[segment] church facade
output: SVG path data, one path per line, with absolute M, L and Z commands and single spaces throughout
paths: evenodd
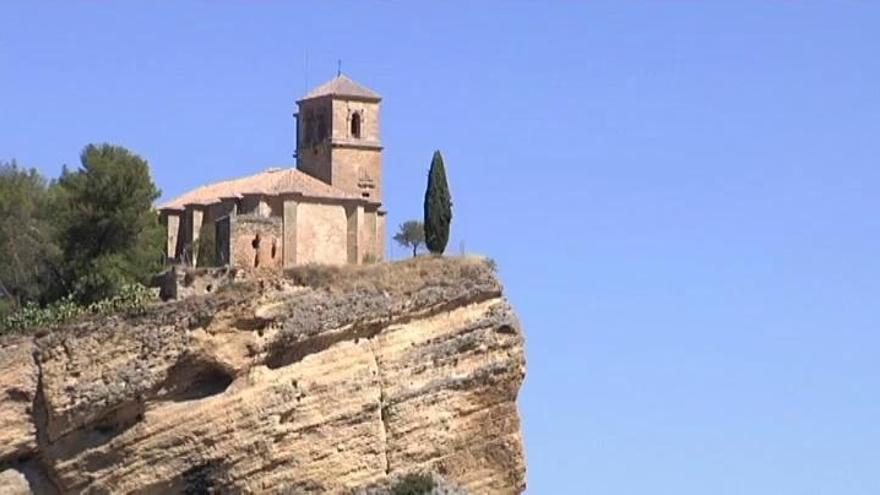
M 167 230 L 166 252 L 169 263 L 199 266 L 198 253 L 206 248 L 214 250 L 217 264 L 240 268 L 285 268 L 308 263 L 338 264 L 351 263 L 356 264 L 385 259 L 386 213 L 382 208 L 382 147 L 380 135 L 380 95 L 340 74 L 332 80 L 314 89 L 297 102 L 296 123 L 296 168 L 270 168 L 258 174 L 202 186 L 160 206 L 160 217 Z M 199 246 L 202 237 L 213 246 Z

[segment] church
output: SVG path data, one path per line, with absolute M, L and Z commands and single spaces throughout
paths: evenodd
M 206 185 L 190 191 L 160 207 L 160 218 L 167 231 L 166 253 L 169 264 L 200 266 L 198 258 L 200 236 L 210 239 L 204 232 L 213 232 L 213 248 L 218 264 L 238 268 L 285 268 L 308 263 L 337 264 L 357 264 L 385 259 L 386 213 L 382 208 L 382 146 L 380 136 L 380 95 L 339 73 L 336 78 L 312 90 L 296 103 L 296 168 L 270 168 L 257 174 Z

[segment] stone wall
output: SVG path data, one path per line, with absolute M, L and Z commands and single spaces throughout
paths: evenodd
M 382 197 L 382 178 L 381 174 L 382 162 L 382 153 L 380 149 L 367 149 L 343 147 L 335 147 L 332 152 L 333 172 L 332 170 L 333 186 L 372 201 L 380 202 Z M 368 177 L 371 183 L 373 188 L 361 188 L 360 186 L 367 183 L 364 179 Z M 362 196 L 365 191 L 369 196 Z
M 380 106 L 378 102 L 368 102 L 352 100 L 322 98 L 300 102 L 300 117 L 297 156 L 297 167 L 304 172 L 325 182 L 348 192 L 378 202 L 382 199 L 381 179 L 382 151 L 380 133 Z M 305 121 L 310 114 L 324 119 L 328 128 L 328 134 L 323 141 L 304 143 Z M 357 138 L 351 134 L 351 119 L 356 112 L 361 118 L 361 135 Z
M 378 255 L 376 247 L 377 229 L 377 213 L 375 208 L 367 208 L 364 212 L 364 217 L 362 225 L 360 227 L 360 258 L 358 262 L 368 261 L 370 260 L 374 261 L 378 260 Z
M 178 252 L 178 239 L 181 225 L 181 217 L 179 213 L 171 212 L 165 212 L 160 217 L 161 221 L 166 228 L 166 257 L 170 259 L 176 259 Z
M 378 258 L 381 260 L 386 260 L 386 248 L 388 240 L 387 233 L 387 213 L 381 210 L 377 212 L 377 242 L 376 246 Z
M 361 252 L 360 236 L 364 220 L 364 212 L 363 207 L 359 206 L 346 206 L 347 226 L 347 233 L 346 237 L 347 247 L 347 263 L 356 264 L 360 262 Z
M 205 212 L 203 220 L 203 225 L 210 222 L 212 223 L 221 218 L 227 216 L 232 215 L 236 209 L 236 204 L 234 201 L 226 200 L 209 205 L 205 208 Z
M 182 299 L 211 293 L 235 281 L 236 271 L 227 267 L 205 268 L 198 268 L 173 266 L 164 272 L 153 277 L 150 285 L 159 289 L 159 297 L 164 301 Z M 0 495 L 3 495 L 1 490 Z
M 281 201 L 282 207 L 282 218 L 283 252 L 282 267 L 287 268 L 295 266 L 297 262 L 297 231 L 298 201 L 288 198 Z
M 325 98 L 310 100 L 299 101 L 299 114 L 297 144 L 297 168 L 306 173 L 327 183 L 331 183 L 330 154 L 329 140 L 331 131 L 331 111 L 329 99 Z M 307 127 L 306 121 L 310 115 L 314 116 L 314 127 L 320 119 L 324 119 L 328 134 L 323 141 L 308 140 L 306 137 Z M 317 130 L 312 129 L 313 136 Z
M 271 216 L 272 212 L 269 202 L 270 199 L 263 195 L 255 194 L 245 194 L 241 201 L 240 213 L 254 216 L 265 217 Z
M 177 257 L 179 261 L 183 261 L 195 265 L 197 252 L 196 248 L 205 212 L 205 207 L 198 205 L 187 205 L 180 222 L 180 228 L 178 238 Z
M 341 205 L 314 203 L 299 203 L 297 210 L 296 233 L 296 264 L 312 263 L 341 264 L 347 263 L 347 229 L 348 221 L 345 208 Z
M 231 242 L 231 231 L 234 215 L 217 219 L 215 222 L 215 240 L 216 258 L 219 265 L 224 266 L 230 265 L 231 261 L 231 253 L 232 249 Z
M 282 219 L 275 217 L 261 217 L 249 215 L 238 215 L 232 219 L 230 227 L 231 232 L 230 253 L 233 268 L 281 268 L 282 258 Z
M 381 140 L 380 135 L 380 106 L 378 102 L 371 102 L 337 99 L 332 102 L 332 137 L 334 141 L 359 141 L 365 143 L 379 144 Z M 351 135 L 351 118 L 356 111 L 361 116 L 361 136 L 357 138 Z
M 192 242 L 187 238 L 197 237 L 198 233 L 193 231 L 194 224 L 209 224 L 216 228 L 218 263 L 236 268 L 254 268 L 257 263 L 264 268 L 280 268 L 309 263 L 332 264 L 357 263 L 383 260 L 385 256 L 385 213 L 379 210 L 377 205 L 346 205 L 323 202 L 307 202 L 289 197 L 274 196 L 250 203 L 252 213 L 235 214 L 234 204 L 220 204 L 207 207 L 203 216 L 201 210 L 190 208 L 181 217 L 177 229 L 170 214 L 165 219 L 168 224 L 168 248 L 173 249 L 179 259 L 182 247 Z M 223 212 L 230 215 L 215 218 Z M 257 233 L 261 237 L 257 243 Z

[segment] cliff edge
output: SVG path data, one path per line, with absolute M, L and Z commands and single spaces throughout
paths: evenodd
M 0 486 L 0 493 L 15 493 L 15 486 L 38 493 L 350 493 L 413 472 L 433 472 L 471 493 L 519 494 L 525 487 L 525 461 L 516 398 L 526 372 L 522 331 L 490 264 L 481 258 L 422 258 L 403 262 L 357 267 L 302 267 L 281 277 L 257 278 L 176 302 L 158 304 L 142 314 L 98 317 L 34 335 L 0 339 Z

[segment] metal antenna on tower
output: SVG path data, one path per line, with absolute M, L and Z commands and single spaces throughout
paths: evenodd
M 338 58 L 337 77 L 340 77 L 341 75 L 341 66 L 342 62 L 340 58 L 339 60 Z

